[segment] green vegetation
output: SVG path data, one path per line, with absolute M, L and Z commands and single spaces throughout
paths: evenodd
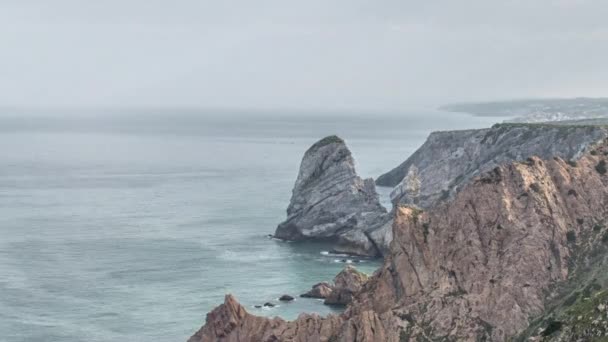
M 410 335 L 409 328 L 404 329 L 406 330 L 401 330 L 400 333 L 399 338 L 399 342 L 409 342 L 410 340 Z
M 548 325 L 546 329 L 540 334 L 545 337 L 546 337 L 551 335 L 556 332 L 560 330 L 562 326 L 562 322 L 558 321 L 551 321 Z
M 574 160 L 568 160 L 567 163 L 572 167 L 577 167 L 578 165 L 576 161 Z
M 566 235 L 568 243 L 575 243 L 576 241 L 576 235 L 575 231 L 571 231 L 573 230 L 569 231 L 568 231 Z
M 416 208 L 411 208 L 412 210 L 412 218 L 415 224 L 417 224 L 419 219 L 419 217 L 424 211 L 422 209 Z
M 540 187 L 537 183 L 533 183 L 531 184 L 530 185 L 530 189 L 537 193 L 540 193 Z
M 601 175 L 605 175 L 607 171 L 606 161 L 605 160 L 601 160 L 596 166 L 595 168 L 597 172 L 601 174 Z
M 429 232 L 429 223 L 423 223 L 423 228 L 424 242 L 426 243 L 428 242 L 427 239 Z

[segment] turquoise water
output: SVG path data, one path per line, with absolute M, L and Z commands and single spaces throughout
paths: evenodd
M 279 242 L 267 237 L 283 219 L 302 154 L 316 139 L 335 133 L 345 138 L 356 158 L 358 170 L 364 177 L 375 177 L 400 163 L 415 150 L 432 130 L 490 126 L 497 119 L 469 117 L 463 114 L 418 111 L 389 116 L 322 116 L 298 115 L 285 118 L 263 114 L 239 115 L 223 113 L 114 113 L 96 116 L 65 116 L 31 119 L 16 116 L 0 118 L 0 329 L 3 341 L 184 341 L 203 324 L 206 312 L 222 302 L 225 293 L 233 293 L 252 313 L 293 319 L 302 311 L 326 314 L 332 310 L 316 299 L 302 299 L 270 309 L 254 309 L 253 305 L 275 300 L 282 294 L 298 295 L 317 282 L 331 279 L 345 265 L 339 262 L 344 257 L 325 255 L 328 246 Z M 380 261 L 365 260 L 356 267 L 371 274 Z M 389 189 L 380 189 L 385 204 Z

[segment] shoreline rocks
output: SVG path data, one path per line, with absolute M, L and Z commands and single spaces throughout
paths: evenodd
M 279 301 L 288 302 L 290 302 L 294 300 L 295 298 L 289 295 L 285 295 L 287 294 L 283 295 L 279 298 Z
M 329 294 L 325 299 L 324 304 L 329 305 L 346 305 L 350 304 L 354 295 L 361 290 L 363 286 L 368 279 L 367 275 L 357 270 L 353 266 L 347 265 L 334 279 L 334 285 L 331 292 Z
M 506 341 L 516 337 L 533 322 L 546 339 L 552 338 L 552 302 L 564 294 L 576 294 L 575 298 L 561 297 L 559 303 L 569 303 L 589 315 L 606 302 L 597 293 L 608 287 L 608 266 L 603 263 L 608 251 L 608 175 L 596 169 L 597 164 L 608 159 L 608 140 L 602 146 L 593 146 L 574 163 L 558 157 L 546 159 L 532 157 L 528 160 L 501 165 L 476 176 L 449 199 L 429 209 L 400 205 L 395 209 L 393 240 L 383 266 L 358 289 L 351 291 L 351 301 L 342 315 L 329 315 L 325 319 L 313 314 L 301 314 L 296 320 L 289 322 L 276 318 L 257 317 L 249 314 L 230 296 L 207 316 L 206 324 L 191 338 L 190 342 L 215 341 L 382 341 L 394 342 L 411 340 L 490 341 Z M 570 321 L 566 318 L 559 318 L 562 330 L 578 325 L 586 328 L 587 321 Z
M 348 265 L 334 277 L 333 284 L 327 282 L 323 282 L 313 285 L 311 290 L 299 296 L 307 299 L 308 298 L 326 299 L 324 301 L 324 305 L 341 305 L 343 306 L 349 304 L 356 293 L 361 290 L 363 286 L 368 279 L 367 275 L 359 271 L 354 266 Z
M 313 285 L 312 289 L 305 293 L 300 295 L 300 297 L 305 298 L 309 298 L 324 299 L 328 297 L 330 295 L 333 290 L 333 285 L 328 283 L 329 282 L 322 282 L 314 285 Z

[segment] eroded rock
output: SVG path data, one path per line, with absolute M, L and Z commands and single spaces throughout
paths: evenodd
M 329 282 L 322 282 L 317 284 L 313 285 L 312 289 L 309 291 L 301 295 L 300 296 L 304 298 L 313 298 L 324 299 L 328 297 L 331 293 L 333 290 L 333 285 L 328 283 Z
M 425 211 L 410 207 L 397 207 L 393 230 L 394 239 L 383 265 L 358 291 L 354 291 L 351 302 L 342 315 L 323 318 L 313 315 L 302 315 L 293 322 L 251 316 L 232 300 L 228 300 L 209 314 L 205 326 L 191 338 L 191 342 L 206 341 L 405 341 L 409 340 L 504 341 L 524 330 L 532 319 L 544 313 L 551 294 L 577 272 L 583 274 L 590 260 L 604 259 L 596 253 L 606 253 L 607 233 L 604 224 L 608 218 L 608 176 L 595 170 L 596 165 L 607 158 L 608 146 L 601 145 L 594 154 L 586 153 L 574 164 L 559 158 L 541 159 L 533 157 L 526 161 L 501 165 L 472 179 L 453 198 Z M 605 305 L 605 301 L 587 302 L 594 315 L 589 323 L 595 328 L 600 324 L 598 306 Z M 573 231 L 577 241 L 569 241 L 567 234 Z M 593 328 L 591 333 L 606 331 Z M 578 196 L 570 195 L 574 189 Z
M 491 128 L 481 129 L 437 132 L 431 133 L 425 143 L 404 162 L 392 170 L 378 177 L 376 184 L 381 186 L 396 187 L 390 195 L 394 204 L 415 205 L 422 208 L 431 208 L 439 202 L 451 197 L 473 178 L 500 165 L 517 161 L 523 162 L 530 157 L 536 156 L 542 159 L 550 159 L 555 157 L 574 162 L 592 145 L 597 143 L 608 136 L 607 128 L 600 126 L 537 125 L 515 124 L 497 124 Z
M 352 266 L 348 265 L 334 278 L 334 285 L 332 290 L 325 299 L 324 304 L 331 305 L 346 305 L 350 303 L 353 297 L 363 286 L 363 285 L 368 279 L 367 275 L 357 270 Z
M 274 236 L 281 239 L 299 241 L 304 240 L 337 241 L 336 250 L 366 256 L 378 256 L 381 252 L 374 242 L 370 240 L 371 232 L 381 227 L 389 218 L 386 214 L 386 210 L 380 203 L 372 179 L 362 179 L 356 174 L 353 156 L 343 140 L 335 136 L 330 136 L 319 141 L 307 150 L 301 163 L 299 172 L 287 211 L 287 220 L 278 226 Z

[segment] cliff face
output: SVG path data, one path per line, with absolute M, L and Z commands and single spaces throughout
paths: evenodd
M 287 220 L 277 227 L 275 237 L 288 240 L 327 240 L 336 242 L 336 250 L 355 254 L 375 256 L 381 252 L 370 237 L 370 233 L 380 227 L 387 219 L 386 210 L 380 204 L 373 180 L 369 179 L 363 180 L 356 174 L 353 157 L 343 140 L 335 136 L 330 136 L 315 143 L 305 154 L 302 160 L 290 203 L 287 209 Z
M 460 188 L 474 177 L 499 165 L 516 161 L 524 161 L 533 155 L 544 159 L 559 157 L 566 160 L 577 160 L 588 146 L 602 140 L 608 133 L 605 128 L 594 126 L 525 125 L 511 124 L 500 124 L 488 129 L 441 132 L 432 133 L 424 144 L 402 164 L 377 179 L 376 185 L 396 187 L 391 196 L 394 203 L 413 204 L 423 208 L 430 208 L 438 202 L 454 195 Z
M 450 199 L 427 211 L 408 207 L 397 207 L 393 230 L 394 238 L 383 267 L 368 280 L 342 315 L 323 318 L 313 315 L 303 315 L 293 322 L 251 316 L 230 299 L 207 316 L 207 323 L 190 341 L 407 341 L 435 339 L 457 341 L 504 341 L 528 328 L 529 320 L 542 314 L 577 274 L 582 274 L 597 249 L 589 247 L 608 242 L 605 224 L 608 205 L 607 142 L 584 154 L 575 164 L 556 157 L 545 160 L 533 157 L 528 160 L 499 166 L 473 179 Z

